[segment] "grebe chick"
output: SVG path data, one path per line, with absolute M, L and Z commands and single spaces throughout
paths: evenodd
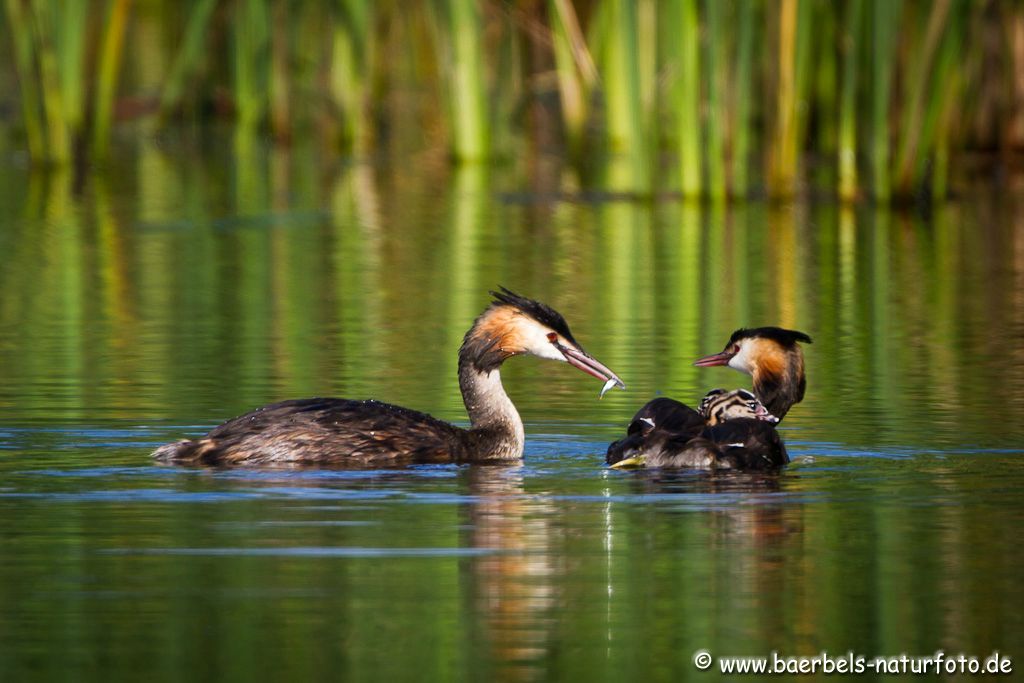
M 798 342 L 812 343 L 811 337 L 802 332 L 774 327 L 763 327 L 751 329 L 739 329 L 734 332 L 722 352 L 703 357 L 694 362 L 695 367 L 727 366 L 752 376 L 754 393 L 773 415 L 782 420 L 792 406 L 803 399 L 806 386 L 803 354 Z
M 642 466 L 699 469 L 766 469 L 788 463 L 788 455 L 773 426 L 778 421 L 752 393 L 744 389 L 729 391 L 714 389 L 703 398 L 698 411 L 672 399 L 660 398 L 650 401 L 635 415 L 628 428 L 626 438 L 610 444 L 605 461 L 614 468 Z
M 740 389 L 729 391 L 720 388 L 716 388 L 709 391 L 701 400 L 698 410 L 708 426 L 715 426 L 730 420 L 745 418 L 755 419 L 774 424 L 779 423 L 779 418 L 771 414 L 761 401 L 748 390 Z
M 548 306 L 501 288 L 488 308 L 477 319 L 466 334 L 459 352 L 459 385 L 471 425 L 467 430 L 419 412 L 376 401 L 317 398 L 286 401 L 269 405 L 223 423 L 201 438 L 162 445 L 152 455 L 164 463 L 204 465 L 283 465 L 390 466 L 423 463 L 510 462 L 521 458 L 524 445 L 524 423 L 502 387 L 499 368 L 509 357 L 526 354 L 567 363 L 599 379 L 626 388 L 622 381 L 608 368 L 588 354 L 573 337 L 563 316 Z

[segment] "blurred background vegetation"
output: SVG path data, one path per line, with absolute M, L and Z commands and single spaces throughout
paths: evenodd
M 559 154 L 578 170 L 581 188 L 641 195 L 669 193 L 720 200 L 753 196 L 789 197 L 828 192 L 845 201 L 943 198 L 969 179 L 1005 177 L 1024 148 L 1024 4 L 1011 0 L 578 0 L 433 0 L 421 2 L 342 0 L 4 0 L 0 69 L 0 139 L 8 151 L 25 149 L 34 164 L 96 166 L 127 136 L 156 135 L 169 127 L 228 122 L 237 145 L 266 136 L 282 146 L 309 135 L 342 157 L 370 158 L 415 148 L 443 150 L 458 162 L 495 161 L 527 154 Z

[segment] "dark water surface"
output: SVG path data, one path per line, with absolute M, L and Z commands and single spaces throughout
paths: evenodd
M 0 170 L 0 680 L 536 680 L 675 680 L 697 676 L 692 653 L 703 648 L 717 655 L 959 653 L 1024 657 L 1024 230 L 1023 195 L 972 195 L 923 215 L 823 205 L 696 207 L 673 201 L 606 201 L 580 194 L 572 173 L 546 164 L 454 171 L 429 159 L 331 168 L 303 148 L 285 152 L 152 143 L 79 186 L 65 175 L 33 176 L 7 160 Z M 275 399 L 317 395 L 375 397 L 463 421 L 454 357 L 463 333 L 499 283 L 547 301 L 564 313 L 578 339 L 630 385 L 598 401 L 599 382 L 563 365 L 515 358 L 503 376 L 527 426 L 526 463 L 517 467 L 416 467 L 399 471 L 193 470 L 153 466 L 151 448 Z M 809 332 L 807 400 L 792 410 L 782 430 L 797 463 L 778 475 L 625 473 L 603 469 L 603 450 L 639 405 L 658 392 L 691 401 L 713 386 L 749 386 L 749 379 L 726 369 L 693 369 L 692 359 L 720 349 L 734 327 L 777 323 Z

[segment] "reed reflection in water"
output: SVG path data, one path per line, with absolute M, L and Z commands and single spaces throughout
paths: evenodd
M 544 157 L 504 167 L 450 167 L 427 156 L 406 165 L 330 165 L 314 146 L 235 148 L 214 138 L 196 147 L 149 144 L 85 179 L 0 166 L 0 254 L 0 479 L 0 533 L 7 560 L 0 567 L 0 678 L 221 679 L 274 675 L 299 680 L 329 671 L 346 678 L 675 679 L 691 675 L 694 650 L 728 654 L 847 652 L 1024 652 L 1020 581 L 1020 444 L 1024 435 L 1024 227 L 1017 194 L 970 197 L 923 214 L 819 204 L 703 206 L 675 201 L 635 202 L 581 195 L 573 172 Z M 553 362 L 513 360 L 502 374 L 527 426 L 526 461 L 514 468 L 422 467 L 400 472 L 198 471 L 153 467 L 150 449 L 272 400 L 315 395 L 374 397 L 463 421 L 455 370 L 460 338 L 499 284 L 556 305 L 586 349 L 613 367 L 630 388 L 597 401 L 598 383 Z M 712 386 L 741 387 L 748 379 L 731 371 L 693 368 L 695 357 L 719 350 L 736 326 L 778 324 L 808 331 L 808 395 L 782 425 L 795 464 L 777 476 L 623 473 L 603 469 L 603 450 L 640 405 L 658 392 L 692 402 Z
M 630 392 L 591 402 L 595 388 L 580 378 L 530 362 L 512 363 L 510 387 L 526 419 L 619 425 L 642 400 L 658 391 L 692 401 L 711 385 L 740 385 L 743 379 L 725 370 L 703 371 L 690 367 L 693 357 L 719 349 L 734 327 L 771 323 L 808 330 L 817 341 L 808 351 L 810 392 L 791 424 L 809 439 L 888 446 L 1006 445 L 1022 434 L 1018 421 L 1001 420 L 1000 414 L 1019 413 L 1024 401 L 1021 347 L 1024 233 L 1012 200 L 941 205 L 929 217 L 823 205 L 701 207 L 678 203 L 515 201 L 500 189 L 518 183 L 516 172 L 462 167 L 446 182 L 394 168 L 350 167 L 312 183 L 303 169 L 309 153 L 260 150 L 226 177 L 224 167 L 191 159 L 164 160 L 162 151 L 143 147 L 138 156 L 139 172 L 92 178 L 76 193 L 67 175 L 21 177 L 8 169 L 9 224 L 2 233 L 7 263 L 0 276 L 6 343 L 0 351 L 0 399 L 12 415 L 66 419 L 158 417 L 206 424 L 282 397 L 319 394 L 378 397 L 462 420 L 454 358 L 462 334 L 487 300 L 485 290 L 502 283 L 559 306 L 586 347 L 628 379 Z M 1005 411 L 985 409 L 992 394 L 1000 394 Z

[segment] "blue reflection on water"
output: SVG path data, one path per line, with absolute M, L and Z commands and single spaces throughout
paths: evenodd
M 132 425 L 121 428 L 81 426 L 70 428 L 38 427 L 10 428 L 0 434 L 8 442 L 32 441 L 39 456 L 8 461 L 19 468 L 7 473 L 7 484 L 0 492 L 0 498 L 46 499 L 57 502 L 214 503 L 249 500 L 296 500 L 323 503 L 352 503 L 365 511 L 373 501 L 411 505 L 476 505 L 486 500 L 488 493 L 466 488 L 464 478 L 472 468 L 453 465 L 423 465 L 391 470 L 289 469 L 199 469 L 150 465 L 147 452 L 170 432 L 181 434 L 188 427 L 152 428 Z M 509 484 L 502 498 L 540 505 L 547 503 L 612 503 L 622 505 L 656 505 L 688 510 L 711 510 L 747 505 L 769 506 L 862 500 L 875 496 L 870 488 L 883 481 L 891 488 L 909 488 L 921 468 L 951 460 L 958 464 L 972 459 L 1023 454 L 1024 449 L 917 449 L 907 446 L 872 449 L 852 448 L 838 442 L 789 440 L 794 463 L 778 475 L 711 474 L 703 472 L 618 472 L 603 467 L 603 441 L 550 432 L 552 425 L 543 425 L 548 431 L 530 435 L 524 462 L 516 466 L 484 468 L 490 481 Z M 957 499 L 922 489 L 904 492 L 902 503 L 944 505 Z M 83 460 L 81 468 L 61 466 L 70 462 L 66 455 L 47 457 L 49 450 L 91 449 L 95 456 Z M 838 477 L 852 477 L 848 487 L 807 491 L 807 483 Z M 260 524 L 357 525 L 366 521 L 265 521 Z M 89 486 L 47 486 L 46 482 L 90 481 Z M 868 465 L 893 462 L 892 470 Z M 337 505 L 320 505 L 322 509 L 343 509 Z M 38 469 L 25 469 L 26 463 L 38 463 Z M 140 464 L 122 464 L 126 457 Z

